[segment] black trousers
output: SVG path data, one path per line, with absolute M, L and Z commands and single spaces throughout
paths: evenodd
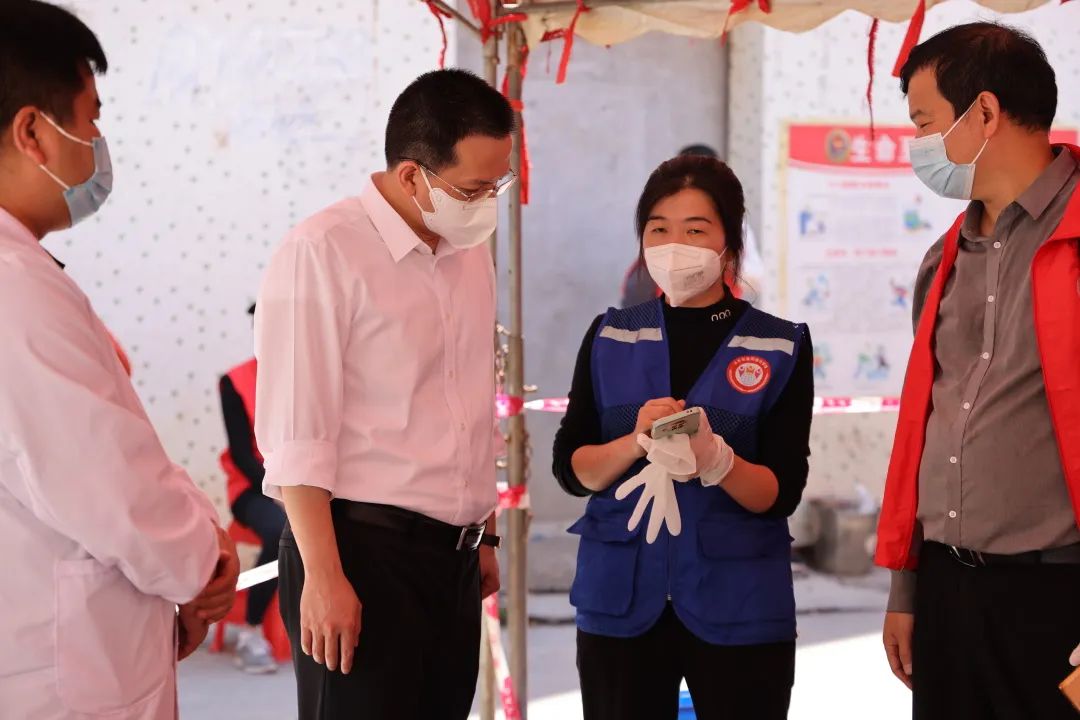
M 725 646 L 713 645 L 697 638 L 683 625 L 669 605 L 655 626 L 644 634 L 633 638 L 613 638 L 578 631 L 577 656 L 585 720 L 675 720 L 678 715 L 678 697 L 681 680 L 685 678 L 692 697 L 697 718 L 704 720 L 784 720 L 787 716 L 794 679 L 795 642 L 745 646 Z
M 282 535 L 279 565 L 282 588 L 280 596 L 282 615 L 291 640 L 297 684 L 300 720 L 463 720 L 469 715 L 478 676 L 481 610 L 478 553 L 431 546 L 404 535 L 354 522 L 334 511 L 334 525 L 343 568 L 362 605 L 361 630 L 353 668 L 349 675 L 329 671 L 300 650 L 300 601 L 305 571 L 290 527 Z
M 234 517 L 238 522 L 254 531 L 260 538 L 262 545 L 256 564 L 261 565 L 272 562 L 278 559 L 279 542 L 286 522 L 285 512 L 279 505 L 256 489 L 252 488 L 238 496 L 231 509 Z M 246 622 L 250 625 L 260 625 L 278 587 L 277 580 L 257 584 L 249 589 L 246 610 Z
M 942 544 L 926 543 L 921 553 L 916 599 L 913 654 L 914 718 L 921 720 L 1074 720 L 1079 716 L 1056 687 L 1072 671 L 1067 658 L 1080 640 L 1080 565 L 1035 565 L 971 568 L 960 564 Z

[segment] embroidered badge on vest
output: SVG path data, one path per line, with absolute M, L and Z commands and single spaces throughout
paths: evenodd
M 746 394 L 750 394 L 758 392 L 765 388 L 769 381 L 771 374 L 771 368 L 768 362 L 760 357 L 752 356 L 739 356 L 728 365 L 727 374 L 729 382 L 736 391 Z

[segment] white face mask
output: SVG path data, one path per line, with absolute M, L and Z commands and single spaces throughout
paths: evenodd
M 719 254 L 710 249 L 678 243 L 670 243 L 645 249 L 644 255 L 647 268 L 652 278 L 665 294 L 671 306 L 676 307 L 680 306 L 709 289 L 721 278 L 724 268 L 723 256 L 726 252 Z
M 914 139 L 910 146 L 910 156 L 913 170 L 919 179 L 932 191 L 945 198 L 966 200 L 971 199 L 977 161 L 987 146 L 989 139 L 986 139 L 976 156 L 970 163 L 964 164 L 955 163 L 949 159 L 945 143 L 945 139 L 967 115 L 976 103 L 973 103 L 944 134 L 938 133 Z
M 433 233 L 444 239 L 454 248 L 463 249 L 474 247 L 486 241 L 496 229 L 498 214 L 496 197 L 490 197 L 470 202 L 456 199 L 440 188 L 433 188 L 427 176 L 427 172 L 421 167 L 420 172 L 428 189 L 433 211 L 424 211 L 414 195 L 413 199 L 420 210 L 426 227 Z

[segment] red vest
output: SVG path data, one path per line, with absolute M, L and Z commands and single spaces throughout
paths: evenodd
M 243 402 L 249 423 L 253 423 L 255 415 L 255 407 L 257 362 L 254 358 L 228 371 L 227 375 Z M 251 482 L 236 466 L 227 447 L 220 456 L 220 464 L 226 475 L 227 498 L 230 507 L 245 490 L 252 487 Z M 262 461 L 262 456 L 257 447 L 253 427 L 252 430 L 252 446 L 258 459 Z
M 1060 225 L 1033 258 L 1031 270 L 1035 328 L 1052 423 L 1074 510 L 1080 523 L 1080 190 L 1073 194 Z M 878 531 L 876 563 L 895 570 L 916 568 L 918 559 L 911 550 L 918 505 L 918 477 L 923 451 L 934 376 L 934 331 L 944 287 L 955 263 L 963 214 L 946 235 L 942 260 L 927 296 L 914 341 L 901 396 L 900 414 L 887 477 Z M 1080 147 L 1067 147 L 1080 162 Z

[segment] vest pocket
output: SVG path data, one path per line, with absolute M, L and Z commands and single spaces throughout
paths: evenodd
M 785 523 L 748 516 L 725 516 L 724 518 L 699 522 L 697 530 L 698 549 L 701 558 L 696 579 L 691 581 L 690 591 L 681 598 L 683 603 L 696 617 L 709 624 L 718 625 L 794 619 L 795 611 L 790 561 L 790 537 Z
M 576 574 L 570 590 L 570 601 L 577 609 L 616 616 L 626 615 L 632 603 L 636 566 L 640 548 L 637 539 L 638 534 L 627 530 L 625 518 L 599 519 L 586 514 L 571 526 L 567 532 L 580 536 Z

